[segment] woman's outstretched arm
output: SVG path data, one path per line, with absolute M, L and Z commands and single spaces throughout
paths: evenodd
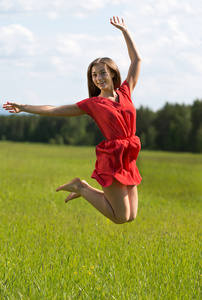
M 113 19 L 110 19 L 112 25 L 121 30 L 124 36 L 128 50 L 129 55 L 131 62 L 129 69 L 128 74 L 126 79 L 130 87 L 130 91 L 132 92 L 136 85 L 139 77 L 141 61 L 141 58 L 137 49 L 137 47 L 123 19 L 120 21 L 118 17 L 113 17 Z
M 40 115 L 43 116 L 78 116 L 86 113 L 75 104 L 71 105 L 66 105 L 57 107 L 48 105 L 35 106 L 23 104 L 7 102 L 8 103 L 2 105 L 4 109 L 9 111 L 9 113 L 18 113 L 23 112 Z

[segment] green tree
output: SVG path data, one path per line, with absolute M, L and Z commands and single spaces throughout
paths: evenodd
M 156 149 L 156 136 L 157 134 L 156 129 L 154 125 L 154 122 L 156 117 L 156 113 L 155 113 L 148 108 L 145 108 L 141 106 L 137 111 L 137 117 L 136 124 L 137 130 L 136 134 L 140 137 L 142 148 L 143 149 Z
M 202 152 L 202 100 L 197 99 L 194 102 L 191 109 L 191 118 L 193 126 L 192 129 L 190 137 L 190 150 L 194 152 Z
M 158 132 L 156 140 L 159 149 L 163 150 L 172 151 L 187 151 L 189 142 L 189 138 L 192 127 L 191 114 L 191 110 L 189 106 L 182 105 L 176 104 L 171 104 L 167 103 L 162 109 L 157 112 L 157 117 L 155 123 L 157 132 Z

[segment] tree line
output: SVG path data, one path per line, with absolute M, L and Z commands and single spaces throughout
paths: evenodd
M 167 103 L 159 110 L 155 112 L 148 108 L 140 107 L 137 111 L 137 135 L 141 138 L 142 149 L 187 152 L 202 153 L 202 100 L 197 99 L 190 105 L 171 104 Z M 35 142 L 55 144 L 78 145 L 96 145 L 104 139 L 95 122 L 90 119 L 86 114 L 78 117 L 47 117 L 22 114 L 18 115 L 0 116 L 0 140 L 27 142 Z

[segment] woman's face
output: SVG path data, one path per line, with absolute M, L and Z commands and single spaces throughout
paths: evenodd
M 100 92 L 114 89 L 113 78 L 114 77 L 112 73 L 110 71 L 106 64 L 100 63 L 95 65 L 92 68 L 92 74 L 91 72 L 93 83 L 102 91 Z

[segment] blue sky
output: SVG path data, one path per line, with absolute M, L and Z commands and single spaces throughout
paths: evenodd
M 161 108 L 166 102 L 192 104 L 196 98 L 202 99 L 202 0 L 196 0 L 96 0 L 53 0 L 0 0 L 0 106 L 6 101 L 11 101 L 32 104 L 49 104 L 56 105 L 71 104 L 88 97 L 86 73 L 89 63 L 97 57 L 106 56 L 111 57 L 119 66 L 123 81 L 126 76 L 129 64 L 127 49 L 121 32 L 112 26 L 109 21 L 111 16 L 116 15 L 123 17 L 137 44 L 142 60 L 142 66 L 139 81 L 132 95 L 133 101 L 137 108 L 141 105 L 149 107 L 154 110 Z M 0 115 L 4 111 L 0 108 Z

